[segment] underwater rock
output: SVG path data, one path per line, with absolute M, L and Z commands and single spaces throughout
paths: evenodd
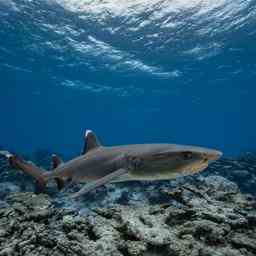
M 79 255 L 140 256 L 154 255 L 185 256 L 189 255 L 200 256 L 251 256 L 256 254 L 256 207 L 239 190 L 236 185 L 222 177 L 214 176 L 200 177 L 200 182 L 196 183 L 187 182 L 175 188 L 169 188 L 169 195 L 176 195 L 178 190 L 178 201 L 173 196 L 169 203 L 150 205 L 147 201 L 132 205 L 113 204 L 109 206 L 92 208 L 85 214 L 81 215 L 79 211 L 55 206 L 55 200 L 44 194 L 36 195 L 30 192 L 23 193 L 19 192 L 9 194 L 6 198 L 6 205 L 0 209 L 0 255 Z M 84 208 L 88 208 L 84 202 L 80 202 Z
M 256 242 L 255 244 L 256 237 L 255 232 L 252 232 L 250 235 L 246 236 L 245 236 L 241 233 L 232 234 L 230 240 L 234 247 L 239 248 L 244 248 L 251 252 L 256 253 Z
M 202 256 L 249 256 L 256 255 L 256 202 L 254 196 L 244 195 L 240 191 L 255 193 L 256 175 L 255 167 L 256 161 L 252 154 L 239 160 L 223 159 L 213 164 L 201 175 L 190 176 L 164 182 L 131 182 L 120 184 L 111 184 L 102 187 L 87 195 L 81 200 L 77 202 L 70 200 L 69 196 L 82 186 L 78 185 L 69 189 L 64 193 L 57 193 L 55 184 L 50 184 L 47 192 L 51 195 L 42 194 L 36 195 L 31 192 L 20 192 L 29 190 L 33 192 L 33 181 L 23 173 L 11 170 L 5 159 L 0 158 L 0 255 L 88 255 L 146 256 L 155 255 L 185 256 L 189 255 Z M 37 158 L 43 157 L 41 163 L 46 163 L 49 155 L 47 152 L 36 153 Z
M 0 185 L 0 198 L 3 199 L 9 194 L 12 192 L 19 192 L 21 188 L 16 185 L 10 182 L 1 182 Z
M 227 159 L 223 158 L 211 164 L 203 174 L 205 176 L 211 175 L 213 174 L 224 177 L 236 183 L 239 187 L 242 192 L 248 193 L 256 195 L 256 189 L 255 191 L 256 182 L 256 155 L 252 153 L 248 153 L 237 159 Z

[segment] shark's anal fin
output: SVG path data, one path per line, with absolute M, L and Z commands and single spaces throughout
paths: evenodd
M 111 181 L 120 176 L 128 172 L 128 170 L 124 169 L 121 168 L 95 181 L 91 182 L 90 183 L 85 185 L 82 189 L 73 195 L 72 194 L 72 198 L 76 198 L 81 196 L 91 191 L 100 186 L 110 182 Z
M 81 153 L 82 155 L 87 153 L 89 151 L 93 149 L 101 146 L 101 145 L 98 139 L 97 140 L 97 136 L 90 130 L 86 130 L 85 136 L 84 139 L 84 146 Z
M 52 157 L 52 169 L 55 169 L 63 163 L 63 162 L 60 157 L 55 154 L 53 154 Z M 64 180 L 60 178 L 57 177 L 55 178 L 54 179 L 57 185 L 58 190 L 61 190 L 65 185 Z

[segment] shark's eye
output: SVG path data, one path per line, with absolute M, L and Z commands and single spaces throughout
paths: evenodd
M 182 155 L 184 160 L 187 160 L 192 159 L 192 152 L 186 151 L 188 152 L 183 152 Z

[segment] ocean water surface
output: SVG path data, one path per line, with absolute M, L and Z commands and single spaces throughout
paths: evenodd
M 199 145 L 218 149 L 223 151 L 226 156 L 235 155 L 248 151 L 255 151 L 256 139 L 255 98 L 256 94 L 256 4 L 254 0 L 134 0 L 0 0 L 0 109 L 1 113 L 0 132 L 0 146 L 22 153 L 30 153 L 41 147 L 70 156 L 79 154 L 82 144 L 85 128 L 93 129 L 105 145 L 153 142 L 164 142 Z

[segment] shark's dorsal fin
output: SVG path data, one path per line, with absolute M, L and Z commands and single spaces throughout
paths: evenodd
M 85 135 L 85 139 L 84 146 L 82 152 L 82 154 L 86 154 L 89 151 L 96 148 L 101 146 L 101 145 L 98 140 L 96 135 L 90 130 L 86 130 Z

